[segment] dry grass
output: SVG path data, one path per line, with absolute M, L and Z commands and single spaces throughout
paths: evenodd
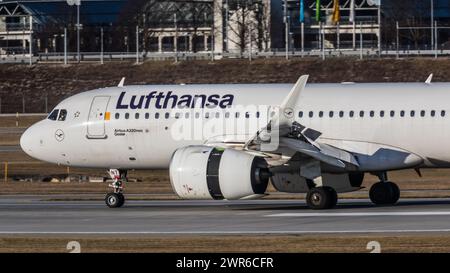
M 92 89 L 108 86 L 115 86 L 124 75 L 127 79 L 125 84 L 167 84 L 190 83 L 294 83 L 301 74 L 310 74 L 310 82 L 340 82 L 345 81 L 368 82 L 390 82 L 425 81 L 427 74 L 434 73 L 434 81 L 450 81 L 450 61 L 444 58 L 436 60 L 427 58 L 398 60 L 392 59 L 377 59 L 359 60 L 352 58 L 331 58 L 323 61 L 318 58 L 301 58 L 288 61 L 281 59 L 260 59 L 250 62 L 246 60 L 198 61 L 179 62 L 175 64 L 171 61 L 153 61 L 137 66 L 130 62 L 98 64 L 62 65 L 42 64 L 30 67 L 22 65 L 0 65 L 0 73 L 3 80 L 0 86 L 0 97 L 2 97 L 2 112 L 13 112 L 22 111 L 21 99 L 23 94 L 26 100 L 26 112 L 44 112 L 44 97 L 48 93 L 49 109 L 63 99 L 73 94 Z
M 185 236 L 180 235 L 168 236 L 131 236 L 121 237 L 113 236 L 109 237 L 103 236 L 66 236 L 62 237 L 10 236 L 0 238 L 0 252 L 68 252 L 66 246 L 69 241 L 77 241 L 81 244 L 81 252 L 186 252 L 190 253 L 201 252 L 242 252 L 283 253 L 287 252 L 296 253 L 305 253 L 330 252 L 335 253 L 356 252 L 365 253 L 370 252 L 366 248 L 369 241 L 378 241 L 381 245 L 381 252 L 437 252 L 446 253 L 450 252 L 450 233 L 430 235 L 421 234 L 409 235 L 298 235 L 233 235 L 211 236 L 207 235 Z
M 18 117 L 14 116 L 15 117 L 9 116 L 0 116 L 0 127 L 13 127 L 26 128 L 39 121 L 45 118 L 45 116 L 31 116 L 21 115 L 21 113 Z
M 9 133 L 7 134 L 0 134 L 0 146 L 6 145 L 5 146 L 19 145 L 20 141 L 20 138 L 21 134 L 13 133 Z

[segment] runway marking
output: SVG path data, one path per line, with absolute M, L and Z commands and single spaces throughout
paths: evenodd
M 362 234 L 366 233 L 370 234 L 381 233 L 435 233 L 450 232 L 450 229 L 422 229 L 400 230 L 391 230 L 387 229 L 379 230 L 363 230 L 360 229 L 356 230 L 308 230 L 302 231 L 296 230 L 288 231 L 254 231 L 256 230 L 248 231 L 188 231 L 184 232 L 180 231 L 143 231 L 117 232 L 113 231 L 109 232 L 88 232 L 90 231 L 82 232 L 58 231 L 37 231 L 39 232 L 25 231 L 21 232 L 15 231 L 0 231 L 0 235 L 210 235 L 221 235 L 260 234 Z
M 424 211 L 422 212 L 362 212 L 340 213 L 281 213 L 275 214 L 265 215 L 265 217 L 364 217 L 369 216 L 367 217 L 380 216 L 450 216 L 450 211 Z

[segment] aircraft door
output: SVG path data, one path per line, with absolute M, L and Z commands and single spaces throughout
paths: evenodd
M 106 138 L 105 121 L 107 119 L 109 119 L 108 115 L 106 111 L 111 96 L 97 96 L 93 98 L 93 100 L 90 109 L 87 126 L 87 137 L 97 139 L 102 138 Z

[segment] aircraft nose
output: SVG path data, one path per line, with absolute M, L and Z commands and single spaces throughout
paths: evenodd
M 31 156 L 33 156 L 33 152 L 36 148 L 37 147 L 37 143 L 33 143 L 39 140 L 37 136 L 33 136 L 33 131 L 35 131 L 35 126 L 31 126 L 31 127 L 25 130 L 20 139 L 20 145 L 23 151 L 27 154 Z

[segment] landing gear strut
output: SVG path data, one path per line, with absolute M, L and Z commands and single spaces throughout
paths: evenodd
M 372 202 L 377 205 L 391 205 L 396 204 L 400 197 L 400 189 L 395 183 L 387 181 L 387 177 L 385 173 L 379 176 L 381 181 L 376 183 L 372 185 L 369 192 L 369 196 Z
M 125 198 L 123 194 L 123 182 L 126 181 L 127 177 L 127 170 L 110 169 L 108 172 L 113 181 L 109 186 L 113 189 L 113 192 L 106 194 L 105 198 L 105 202 L 108 207 L 113 208 L 117 208 L 122 206 L 125 202 Z
M 338 197 L 336 192 L 333 188 L 325 186 L 320 186 L 322 187 L 314 187 L 309 190 L 307 194 L 306 199 L 308 206 L 312 209 L 329 209 L 334 207 L 337 203 Z

